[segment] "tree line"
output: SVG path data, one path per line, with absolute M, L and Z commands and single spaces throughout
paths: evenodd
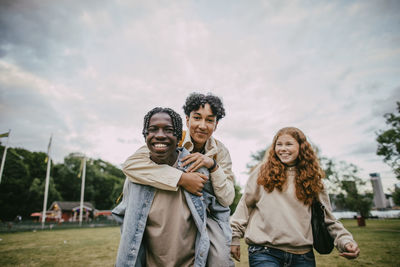
M 0 185 L 0 220 L 5 221 L 10 221 L 15 219 L 18 215 L 22 216 L 24 220 L 29 219 L 31 213 L 42 211 L 43 205 L 46 170 L 46 153 L 42 152 L 32 152 L 22 148 L 8 148 L 5 166 L 2 181 Z M 122 192 L 125 176 L 121 169 L 101 159 L 87 159 L 84 201 L 92 203 L 96 209 L 103 210 L 109 210 L 115 207 L 117 201 Z M 72 153 L 65 157 L 63 163 L 52 163 L 51 166 L 48 196 L 47 209 L 53 201 L 80 201 L 81 187 L 81 179 L 78 178 L 81 167 L 81 158 L 74 153 Z M 235 199 L 231 207 L 232 214 L 235 209 L 237 204 L 241 196 L 240 192 L 242 187 L 235 185 Z M 4 146 L 0 146 L 0 155 L 2 155 L 4 150 Z
M 0 219 L 3 221 L 9 221 L 14 219 L 18 214 L 24 219 L 29 219 L 32 212 L 42 211 L 43 205 L 46 170 L 46 154 L 42 152 L 32 152 L 22 148 L 8 148 L 2 180 L 0 186 Z M 112 164 L 100 159 L 88 159 L 86 166 L 86 175 L 84 200 L 93 204 L 96 209 L 103 210 L 112 209 L 122 190 L 125 177 L 122 171 Z M 64 158 L 64 162 L 60 163 L 52 163 L 51 167 L 48 196 L 48 208 L 53 201 L 80 201 L 81 187 L 81 179 L 77 178 L 80 170 L 81 158 L 71 154 Z M 4 150 L 4 146 L 0 146 L 0 154 L 2 155 Z

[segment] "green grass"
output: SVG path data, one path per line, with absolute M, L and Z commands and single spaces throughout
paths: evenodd
M 317 266 L 337 267 L 356 266 L 400 266 L 400 220 L 394 220 L 366 220 L 366 227 L 358 227 L 356 220 L 342 220 L 342 222 L 346 228 L 352 233 L 361 250 L 360 256 L 355 260 L 348 260 L 340 256 L 336 248 L 330 255 L 320 255 L 315 251 Z M 248 266 L 248 259 L 247 246 L 242 238 L 241 243 L 241 262 L 236 262 L 236 267 L 241 267 Z
M 41 231 L 32 232 L 0 233 L 0 266 L 4 267 L 13 266 L 114 266 L 120 236 L 119 227 L 106 227 L 104 228 L 91 228 Z M 317 266 L 400 266 L 400 220 L 367 220 L 367 227 L 357 227 L 355 220 L 344 220 L 344 225 L 353 234 L 361 249 L 360 257 L 356 260 L 350 261 L 339 256 L 336 250 L 329 255 L 320 256 L 316 252 Z M 241 262 L 235 265 L 239 267 L 248 266 L 247 247 L 243 242 L 242 248 Z
M 90 228 L 28 232 L 24 232 L 5 234 L 0 234 L 0 266 L 6 267 L 7 266 L 114 266 L 120 235 L 119 227 L 105 227 L 103 228 Z

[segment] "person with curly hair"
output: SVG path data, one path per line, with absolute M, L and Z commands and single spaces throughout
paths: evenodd
M 235 198 L 234 181 L 234 175 L 232 171 L 232 164 L 229 152 L 222 142 L 212 137 L 212 135 L 216 129 L 219 121 L 225 116 L 225 110 L 220 98 L 212 94 L 191 93 L 187 98 L 183 107 L 186 117 L 186 124 L 189 134 L 184 133 L 180 145 L 192 153 L 182 159 L 184 167 L 188 166 L 186 172 L 167 165 L 157 165 L 149 159 L 149 151 L 147 147 L 142 147 L 129 157 L 123 165 L 123 172 L 132 182 L 152 186 L 159 189 L 175 191 L 181 187 L 194 195 L 202 197 L 207 209 L 207 231 L 210 241 L 210 249 L 208 253 L 207 266 L 234 266 L 234 262 L 230 257 L 231 230 L 229 224 L 230 211 L 229 207 Z M 207 168 L 211 178 L 207 181 L 196 171 L 203 167 Z
M 313 252 L 313 239 L 311 221 L 311 205 L 314 200 L 319 200 L 325 207 L 325 222 L 337 248 L 342 256 L 349 259 L 357 258 L 360 251 L 352 236 L 332 214 L 328 193 L 326 191 L 322 180 L 325 175 L 319 164 L 316 154 L 301 130 L 293 127 L 286 127 L 278 131 L 266 156 L 266 160 L 257 166 L 251 173 L 243 195 L 231 219 L 232 236 L 231 253 L 236 260 L 240 261 L 240 238 L 244 237 L 248 247 L 250 266 L 315 266 L 315 260 Z

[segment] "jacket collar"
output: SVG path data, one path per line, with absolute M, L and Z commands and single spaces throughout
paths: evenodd
M 210 157 L 214 157 L 217 153 L 217 147 L 216 140 L 212 136 L 206 141 L 205 148 L 205 155 Z M 182 145 L 185 148 L 189 151 L 192 152 L 194 148 L 194 145 L 191 139 L 190 134 L 188 134 L 188 131 L 184 131 L 185 133 Z

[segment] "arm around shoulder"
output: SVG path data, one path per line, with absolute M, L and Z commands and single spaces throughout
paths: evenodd
M 147 146 L 143 146 L 127 159 L 123 165 L 123 172 L 132 182 L 145 185 L 149 185 L 159 189 L 172 191 L 176 191 L 178 187 L 177 186 L 183 172 L 166 164 L 157 164 L 150 159 L 149 155 L 149 151 Z

